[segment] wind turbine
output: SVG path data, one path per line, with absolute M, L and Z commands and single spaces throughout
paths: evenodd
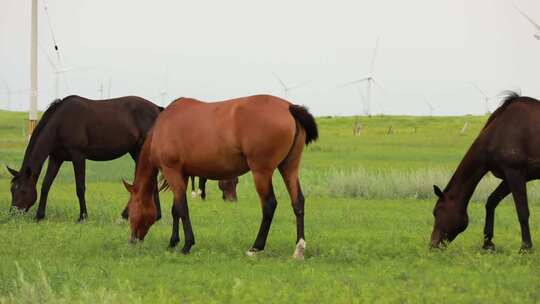
M 369 74 L 365 77 L 343 84 L 342 86 L 347 86 L 360 84 L 365 83 L 366 87 L 365 91 L 365 95 L 362 94 L 362 98 L 364 101 L 364 107 L 363 111 L 366 116 L 370 116 L 371 112 L 372 92 L 374 86 L 377 86 L 379 89 L 384 90 L 380 84 L 375 78 L 374 76 L 376 57 L 378 52 L 380 37 L 377 37 L 376 43 L 374 51 L 371 62 Z
M 424 98 L 424 101 L 425 103 L 429 109 L 430 116 L 433 116 L 434 110 L 435 112 L 435 107 L 429 102 L 427 98 Z
M 66 88 L 69 92 L 69 88 L 66 76 L 66 73 L 83 69 L 87 69 L 84 67 L 62 68 L 61 65 L 59 58 L 58 59 L 58 63 L 54 63 L 50 56 L 49 55 L 41 45 L 40 44 L 40 49 L 44 54 L 49 64 L 53 70 L 53 73 L 55 78 L 54 83 L 55 93 L 55 97 L 57 100 L 60 96 L 60 80 L 61 76 L 64 80 L 65 89 Z
M 519 13 L 525 18 L 535 27 L 537 32 L 534 34 L 532 35 L 538 40 L 540 40 L 540 25 L 533 20 L 527 15 L 518 7 L 514 4 L 513 5 L 514 7 L 517 11 Z
M 283 98 L 287 99 L 290 92 L 294 90 L 298 89 L 304 86 L 309 83 L 309 81 L 305 81 L 291 86 L 287 85 L 276 73 L 272 73 L 281 86 L 283 91 Z
M 492 113 L 491 112 L 489 106 L 489 101 L 490 97 L 477 85 L 475 83 L 471 83 L 474 88 L 481 94 L 484 100 L 485 113 L 488 114 Z

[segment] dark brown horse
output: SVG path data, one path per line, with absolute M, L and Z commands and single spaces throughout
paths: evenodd
M 36 215 L 37 220 L 44 219 L 48 192 L 63 162 L 68 161 L 73 163 L 76 185 L 76 191 L 80 208 L 79 221 L 84 220 L 87 216 L 85 197 L 85 160 L 105 161 L 115 159 L 129 153 L 132 157 L 136 161 L 147 134 L 162 109 L 143 98 L 132 96 L 113 99 L 96 101 L 77 96 L 70 96 L 60 100 L 54 101 L 44 113 L 39 123 L 33 133 L 26 149 L 21 169 L 17 171 L 8 167 L 9 172 L 13 175 L 11 183 L 12 203 L 12 208 L 19 209 L 26 211 L 36 202 L 37 196 L 36 184 L 45 161 L 48 157 L 48 167 L 43 181 L 38 209 Z M 160 218 L 159 196 L 155 194 L 156 218 Z M 127 207 L 122 216 L 127 217 Z
M 222 199 L 225 201 L 236 202 L 237 200 L 236 186 L 238 183 L 238 177 L 235 177 L 231 179 L 219 180 L 217 185 L 222 192 Z M 199 182 L 197 191 L 195 188 L 195 176 L 190 176 L 191 182 L 192 198 L 196 198 L 198 194 L 204 201 L 206 197 L 206 184 L 208 179 L 204 177 L 199 177 Z
M 305 246 L 304 235 L 304 200 L 299 181 L 300 162 L 304 146 L 318 138 L 318 131 L 314 118 L 304 107 L 298 106 L 276 97 L 265 95 L 259 95 L 220 102 L 206 103 L 186 98 L 179 99 L 167 107 L 158 118 L 141 151 L 133 185 L 124 182 L 126 189 L 131 193 L 128 205 L 132 241 L 143 240 L 151 226 L 155 221 L 155 207 L 152 203 L 157 173 L 161 172 L 173 193 L 174 198 L 172 210 L 173 226 L 169 246 L 174 248 L 179 241 L 179 220 L 182 219 L 185 241 L 182 252 L 188 254 L 195 240 L 191 225 L 186 197 L 187 180 L 189 176 L 203 176 L 213 179 L 226 179 L 239 176 L 251 170 L 262 208 L 262 222 L 256 240 L 247 255 L 253 255 L 265 248 L 266 240 L 277 204 L 272 184 L 272 175 L 275 170 L 279 169 L 288 190 L 296 218 L 297 232 L 295 258 L 303 259 Z
M 540 104 L 537 100 L 527 97 L 521 97 L 513 92 L 507 92 L 506 97 L 501 106 L 492 114 L 476 139 L 470 147 L 444 191 L 434 186 L 435 193 L 438 197 L 434 212 L 435 221 L 431 239 L 431 246 L 437 247 L 446 242 L 451 242 L 456 236 L 467 228 L 468 222 L 467 207 L 470 199 L 478 183 L 487 172 L 491 172 L 503 181 L 488 198 L 486 206 L 486 218 L 484 232 L 484 249 L 494 249 L 493 239 L 494 217 L 495 209 L 500 201 L 512 192 L 521 229 L 522 241 L 521 251 L 526 251 L 532 247 L 532 243 L 529 228 L 529 213 L 526 186 L 528 180 L 540 179 Z

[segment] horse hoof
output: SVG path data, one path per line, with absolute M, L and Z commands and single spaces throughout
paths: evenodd
M 304 239 L 300 239 L 297 244 L 293 255 L 293 258 L 299 260 L 304 260 L 304 253 L 306 245 L 306 243 Z
M 250 248 L 246 253 L 247 256 L 250 257 L 254 257 L 260 253 L 264 251 L 262 250 L 261 250 L 254 248 Z
M 495 250 L 495 244 L 493 242 L 489 241 L 485 241 L 482 247 L 484 250 L 493 251 Z
M 197 193 L 194 191 L 191 192 L 191 196 L 194 200 L 197 196 Z
M 35 221 L 38 222 L 42 221 L 45 217 L 45 215 L 44 215 L 39 214 L 35 216 Z
M 520 254 L 528 254 L 532 252 L 532 245 L 528 244 L 523 244 L 525 245 L 522 245 L 519 251 Z
M 172 249 L 176 247 L 179 242 L 179 240 L 171 239 L 169 244 L 168 248 Z
M 190 248 L 186 248 L 184 247 L 181 251 L 182 254 L 184 255 L 188 255 L 190 252 Z
M 77 221 L 77 223 L 83 223 L 87 220 L 87 216 L 80 216 Z
M 129 240 L 129 244 L 134 245 L 135 245 L 142 242 L 143 241 L 136 238 L 130 238 Z

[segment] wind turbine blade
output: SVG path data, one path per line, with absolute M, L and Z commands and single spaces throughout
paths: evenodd
M 376 43 L 372 59 L 370 67 L 370 76 L 372 76 L 374 72 L 375 63 L 377 54 L 378 53 L 379 43 L 380 37 L 377 37 Z
M 478 86 L 473 82 L 471 82 L 471 83 L 476 90 L 482 95 L 486 98 L 489 98 L 486 93 L 482 90 L 481 90 L 479 86 Z
M 288 90 L 289 89 L 286 85 L 276 73 L 272 72 L 273 75 L 283 88 L 284 90 Z
M 305 81 L 303 82 L 298 84 L 290 87 L 288 89 L 289 91 L 300 88 L 310 83 L 312 81 Z
M 366 77 L 356 80 L 341 84 L 339 87 L 344 87 L 360 83 L 364 82 L 370 79 L 370 77 Z
M 514 8 L 525 18 L 534 26 L 536 27 L 536 29 L 540 31 L 540 25 L 538 24 L 527 15 L 513 3 Z
M 89 69 L 89 67 L 74 67 L 70 68 L 66 68 L 57 70 L 56 73 L 62 74 L 64 73 L 76 71 L 85 70 Z
M 58 71 L 58 67 L 55 65 L 53 61 L 49 55 L 40 43 L 39 46 L 39 47 L 42 52 L 45 56 L 52 69 L 53 69 L 55 73 Z
M 371 79 L 376 86 L 384 92 L 385 92 L 385 90 L 380 83 L 373 78 L 371 78 Z

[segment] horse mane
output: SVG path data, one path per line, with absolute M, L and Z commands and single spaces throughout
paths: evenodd
M 508 106 L 509 105 L 513 103 L 518 101 L 521 97 L 521 94 L 515 91 L 511 90 L 505 90 L 498 95 L 503 97 L 502 98 L 500 106 L 491 114 L 483 128 L 484 129 L 494 121 Z
M 41 117 L 37 125 L 32 133 L 29 143 L 26 149 L 23 161 L 23 166 L 26 164 L 34 147 L 44 128 L 50 120 L 53 115 L 64 102 L 69 98 L 74 95 L 61 99 L 57 99 L 52 102 L 48 107 Z

